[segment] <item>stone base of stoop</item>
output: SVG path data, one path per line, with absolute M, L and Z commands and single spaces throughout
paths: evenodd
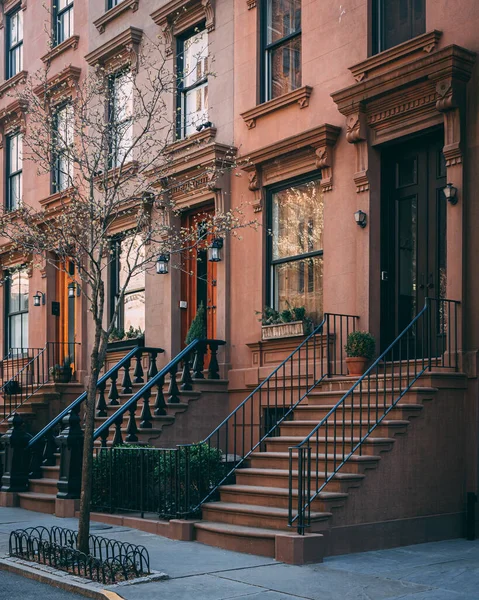
M 294 533 L 278 533 L 275 537 L 275 559 L 286 564 L 299 565 L 314 563 L 322 563 L 325 555 L 325 548 L 326 542 L 325 537 L 321 534 L 309 534 L 301 535 Z
M 55 516 L 61 518 L 67 518 L 74 517 L 79 509 L 80 499 L 65 499 L 55 498 Z
M 0 492 L 0 507 L 16 507 L 19 505 L 19 501 L 18 494 L 14 492 Z

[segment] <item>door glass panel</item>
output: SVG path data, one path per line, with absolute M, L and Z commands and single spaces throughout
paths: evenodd
M 417 287 L 417 196 L 412 196 L 398 202 L 398 284 L 399 288 L 398 309 L 398 325 L 399 331 L 402 331 L 416 315 L 417 301 L 416 293 Z
M 396 186 L 398 189 L 404 187 L 417 184 L 417 157 L 409 157 L 399 160 L 396 164 Z

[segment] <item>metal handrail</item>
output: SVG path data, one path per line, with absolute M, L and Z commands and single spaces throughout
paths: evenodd
M 87 397 L 87 392 L 85 391 L 68 406 L 55 417 L 38 433 L 31 439 L 28 445 L 29 449 L 33 447 L 47 434 L 57 425 L 63 420 L 63 418 L 73 410 L 79 407 Z M 101 377 L 98 379 L 97 388 L 103 384 L 123 366 L 136 355 L 139 350 L 144 350 L 144 348 L 136 346 Z
M 117 411 L 96 429 L 94 433 L 93 439 L 96 440 L 103 435 L 108 434 L 109 428 L 121 420 L 126 411 L 129 411 L 136 407 L 136 403 L 147 394 L 148 394 L 153 386 L 158 385 L 161 380 L 184 360 L 189 356 L 192 351 L 203 345 L 211 344 L 224 345 L 226 342 L 219 340 L 198 339 L 198 337 L 189 344 L 156 374 L 152 377 L 134 394 L 123 404 L 119 407 Z M 176 370 L 174 374 L 176 377 Z
M 304 534 L 304 529 L 310 525 L 310 508 L 312 503 L 331 480 L 371 434 L 423 374 L 427 370 L 432 368 L 431 309 L 431 302 L 444 303 L 437 314 L 443 335 L 451 320 L 451 306 L 454 306 L 454 345 L 448 335 L 449 366 L 445 364 L 443 356 L 441 367 L 458 370 L 457 339 L 457 307 L 460 301 L 432 298 L 426 298 L 424 306 L 409 324 L 379 356 L 327 414 L 300 443 L 289 448 L 289 525 L 293 526 L 297 522 L 298 533 Z M 383 365 L 383 376 L 386 381 L 386 368 L 388 354 L 394 359 L 394 349 L 399 350 L 399 394 L 395 396 L 394 385 L 394 369 L 392 372 L 392 402 L 386 407 L 386 388 L 384 382 L 384 400 L 383 413 L 379 418 L 378 403 L 378 385 L 374 388 L 376 419 L 371 427 L 371 375 L 376 370 L 376 380 L 379 384 L 379 367 Z M 408 383 L 402 388 L 402 369 L 401 346 L 402 342 L 416 326 L 415 342 L 417 346 L 417 324 L 427 312 L 429 316 L 425 331 L 424 322 L 422 333 L 427 335 L 427 356 L 410 358 L 407 345 L 407 375 Z M 319 483 L 318 459 L 320 430 L 325 433 L 325 463 L 324 480 L 311 494 L 311 482 L 315 479 Z M 351 408 L 351 449 L 345 453 L 345 442 L 344 412 L 346 408 Z M 337 414 L 342 409 L 343 416 L 342 437 L 342 460 L 336 461 L 337 438 L 336 429 L 338 421 Z M 294 515 L 293 502 L 293 452 L 298 452 L 297 475 L 298 479 L 297 490 L 298 498 L 297 511 Z M 360 397 L 359 406 L 359 441 L 353 442 L 354 420 L 354 394 L 358 389 Z M 330 418 L 333 420 L 334 439 L 330 442 L 334 448 L 333 468 L 328 471 L 328 431 Z M 316 445 L 316 478 L 311 475 L 311 443 Z M 367 432 L 362 436 L 362 413 L 365 407 L 368 411 Z M 409 368 L 410 360 L 414 360 L 413 378 L 409 381 Z M 366 392 L 368 398 L 363 401 L 363 385 L 366 380 L 368 385 Z M 455 361 L 451 364 L 451 353 L 454 353 Z M 346 407 L 347 398 L 351 398 L 351 404 Z M 447 304 L 448 311 L 447 324 L 445 308 Z M 419 370 L 417 363 L 418 359 L 420 364 Z

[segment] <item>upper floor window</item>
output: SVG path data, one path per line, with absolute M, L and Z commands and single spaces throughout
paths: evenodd
M 28 313 L 29 291 L 29 279 L 27 270 L 23 268 L 15 271 L 11 271 L 6 278 L 5 292 L 6 332 L 5 340 L 7 346 L 6 350 L 13 353 L 13 355 L 23 355 L 28 347 Z
M 109 112 L 110 134 L 110 168 L 118 167 L 124 163 L 130 151 L 133 141 L 133 79 L 130 71 L 121 71 L 112 75 L 109 80 Z
M 54 34 L 54 41 L 55 45 L 59 45 L 73 35 L 73 0 L 53 0 L 53 12 Z
M 23 11 L 20 7 L 19 9 L 7 16 L 6 42 L 7 48 L 6 79 L 11 78 L 23 69 Z
M 73 106 L 70 104 L 65 104 L 57 110 L 54 116 L 54 124 L 55 148 L 52 178 L 52 184 L 53 192 L 58 192 L 63 191 L 72 185 L 73 179 L 73 162 L 71 149 L 74 141 L 74 121 Z
M 425 33 L 425 0 L 376 0 L 373 4 L 373 54 L 386 50 L 424 33 Z
M 17 133 L 7 136 L 6 141 L 7 156 L 6 173 L 6 210 L 14 210 L 18 208 L 22 197 L 22 147 L 23 135 L 18 131 Z
M 323 230 L 324 226 L 323 197 L 320 188 L 320 180 L 316 179 L 305 182 L 276 188 L 269 192 L 268 212 L 269 226 L 271 233 L 269 237 L 269 285 L 271 306 L 280 311 L 292 307 L 304 306 L 308 315 L 318 322 L 323 309 Z
M 119 4 L 122 0 L 108 0 L 107 5 L 107 10 L 113 8 Z
M 301 87 L 301 0 L 268 0 L 262 3 L 263 71 L 262 101 L 266 101 L 280 96 Z
M 208 31 L 204 29 L 186 37 L 178 39 L 177 69 L 178 83 L 177 108 L 177 137 L 185 137 L 195 132 L 208 122 Z

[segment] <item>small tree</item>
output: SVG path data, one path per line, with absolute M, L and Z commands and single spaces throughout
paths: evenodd
M 186 337 L 185 342 L 187 346 L 196 339 L 205 339 L 207 334 L 206 329 L 206 314 L 204 306 L 202 302 L 201 302 L 197 310 L 196 315 L 191 324 Z
M 179 214 L 170 192 L 176 185 L 170 174 L 171 155 L 167 150 L 174 136 L 175 123 L 169 107 L 176 79 L 167 67 L 161 48 L 149 40 L 137 51 L 114 57 L 115 69 L 97 65 L 81 81 L 72 67 L 68 79 L 57 80 L 49 78 L 49 67 L 28 78 L 24 86 L 15 96 L 23 108 L 26 125 L 23 137 L 23 159 L 35 166 L 39 177 L 48 177 L 52 172 L 54 189 L 58 192 L 48 209 L 21 201 L 15 211 L 0 214 L 0 234 L 11 252 L 21 255 L 35 266 L 51 264 L 58 270 L 66 269 L 67 262 L 75 265 L 75 282 L 86 300 L 93 331 L 85 412 L 85 430 L 78 544 L 80 550 L 86 552 L 88 547 L 96 386 L 106 355 L 108 339 L 116 325 L 119 307 L 131 279 L 139 273 L 153 268 L 159 253 L 174 257 L 193 250 L 210 236 L 237 235 L 239 228 L 249 225 L 240 209 L 201 215 L 201 228 L 178 228 L 175 223 Z M 111 316 L 105 312 L 107 269 L 113 258 L 111 238 L 127 222 L 129 236 L 122 243 L 122 282 L 117 294 L 118 301 Z M 230 149 L 221 164 L 211 164 L 206 170 L 207 180 L 214 180 L 235 167 L 234 150 Z M 196 178 L 205 177 L 204 169 L 187 180 L 181 179 L 181 185 L 197 187 Z

